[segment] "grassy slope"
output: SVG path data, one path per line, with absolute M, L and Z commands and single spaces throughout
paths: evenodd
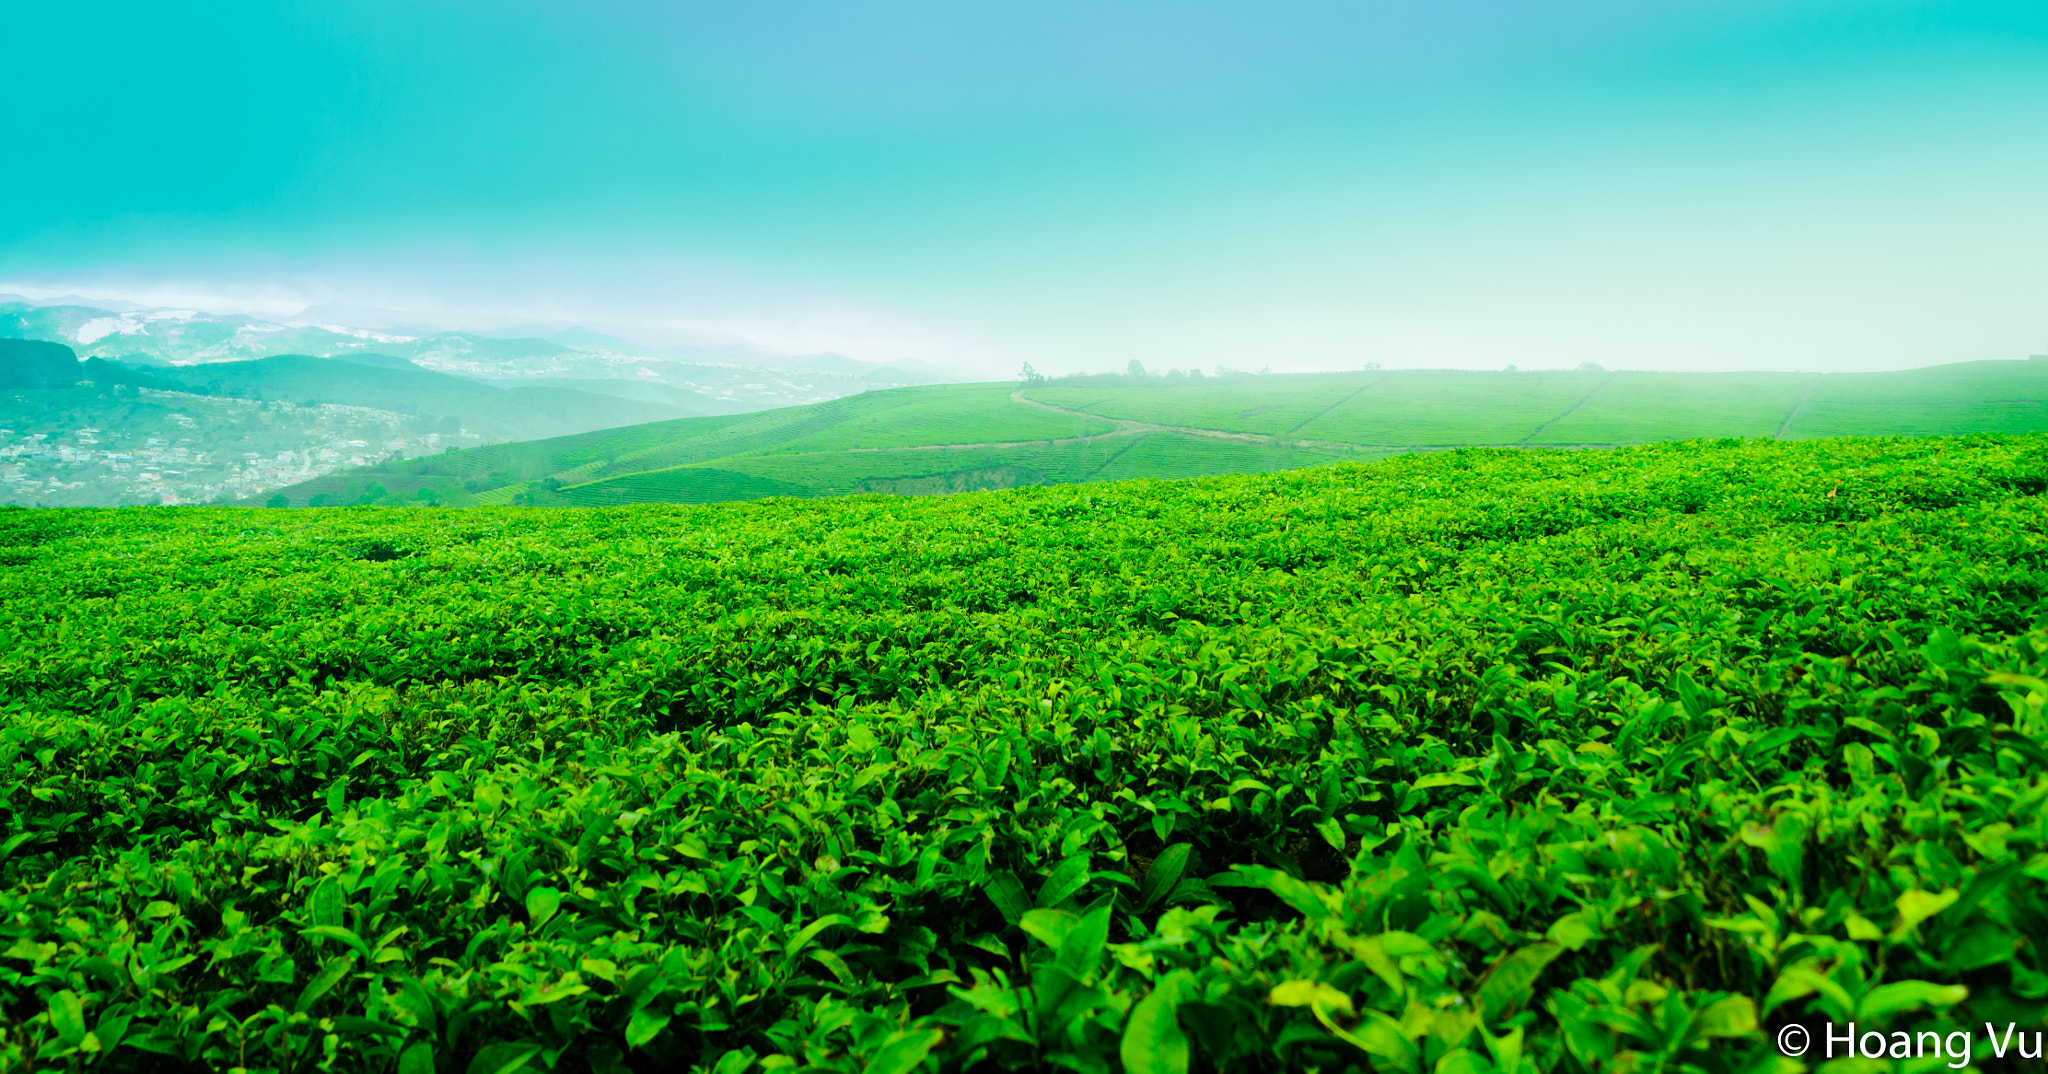
M 290 502 L 355 503 L 374 483 L 402 500 L 428 489 L 444 503 L 602 504 L 656 500 L 699 502 L 712 495 L 836 495 L 859 492 L 949 491 L 1136 477 L 1174 478 L 1319 465 L 1337 458 L 1372 459 L 1412 449 L 1480 445 L 1613 445 L 1664 439 L 1926 433 L 2048 430 L 2048 362 L 1988 362 L 1870 375 L 1456 372 L 1414 371 L 1188 379 L 1076 377 L 1030 388 L 1023 395 L 1043 408 L 1013 401 L 1014 385 L 947 385 L 874 392 L 810 406 L 547 441 L 476 458 L 420 460 L 345 473 L 286 490 Z
M 1099 435 L 1113 430 L 1110 422 L 1063 415 L 1014 403 L 1009 397 L 1016 387 L 1007 383 L 906 388 L 870 395 L 856 417 L 785 442 L 774 450 L 782 454 L 869 448 L 1065 439 Z
M 1295 432 L 1299 438 L 1388 446 L 1442 446 L 1481 443 L 1515 443 L 1525 440 L 1545 424 L 1566 413 L 1608 379 L 1603 373 L 1507 373 L 1452 371 L 1398 371 L 1369 386 Z
M 1010 401 L 1011 385 L 955 385 L 895 389 L 749 415 L 699 419 L 601 436 L 539 441 L 521 455 L 519 468 L 424 459 L 318 479 L 285 491 L 295 504 L 323 494 L 339 502 L 353 502 L 372 479 L 403 499 L 429 487 L 445 502 L 506 502 L 546 476 L 583 491 L 565 495 L 564 503 L 615 502 L 659 489 L 697 489 L 703 479 L 678 472 L 669 480 L 651 476 L 658 471 L 705 465 L 782 482 L 794 464 L 800 488 L 835 493 L 856 491 L 869 478 L 913 477 L 1007 466 L 1048 474 L 1051 481 L 1083 480 L 1088 474 L 1075 466 L 1102 455 L 1101 449 L 1043 448 L 1043 440 L 1100 435 L 1111 430 L 1111 423 L 1062 415 Z M 1018 448 L 902 452 L 902 446 L 940 446 L 992 432 L 997 439 L 1027 442 Z M 480 493 L 463 487 L 481 474 L 490 490 Z
M 1133 383 L 1119 377 L 1083 378 L 1079 384 L 1063 381 L 1030 391 L 1031 398 L 1067 408 L 1111 417 L 1165 425 L 1275 435 L 1291 433 L 1357 390 L 1386 377 L 1386 373 L 1355 373 L 1252 377 L 1237 376 L 1170 381 L 1153 377 Z
M 812 488 L 748 474 L 707 467 L 680 467 L 632 475 L 570 488 L 561 492 L 558 497 L 572 506 L 606 506 L 633 503 L 708 503 L 785 496 L 806 496 L 814 494 Z
M 769 477 L 808 484 L 828 493 L 863 492 L 863 482 L 974 473 L 1007 467 L 1026 479 L 1018 484 L 1069 483 L 1087 480 L 1129 442 L 1120 438 L 1051 446 L 1036 444 L 997 448 L 901 449 L 877 452 L 825 452 L 801 455 L 779 454 L 721 461 L 719 465 Z
M 1883 374 L 1834 374 L 1822 378 L 1789 434 L 1796 438 L 1847 435 L 1932 435 L 1978 432 L 2023 433 L 2048 428 L 2048 360 L 2022 362 L 1973 362 Z
M 1620 373 L 1572 412 L 1557 419 L 1529 441 L 1544 444 L 1627 443 L 1666 439 L 1774 436 L 1814 380 L 1814 374 L 1728 373 L 1668 374 Z
M 1302 468 L 1337 461 L 1339 456 L 1252 443 L 1219 442 L 1166 432 L 1143 436 L 1090 477 L 1099 480 L 1118 480 L 1138 478 L 1177 478 L 1232 473 L 1255 473 Z
M 1501 1074 L 1778 1070 L 1766 1020 L 1799 1016 L 1916 1032 L 2042 1022 L 2048 647 L 2048 439 L 1698 443 L 1595 452 L 1472 451 L 1168 485 L 1137 482 L 910 500 L 874 498 L 570 511 L 0 511 L 0 951 L 0 1068 L 67 1070 L 90 1028 L 106 1070 L 508 1070 L 525 1054 L 564 1073 L 788 1066 L 848 1070 L 1103 1070 L 1170 1037 L 1206 1071 L 1367 1070 L 1366 1045 L 1399 1059 L 1372 1068 Z
M 464 504 L 478 492 L 519 486 L 561 474 L 588 474 L 615 464 L 617 460 L 654 454 L 666 458 L 681 451 L 680 446 L 707 441 L 719 444 L 722 429 L 758 420 L 759 415 L 722 415 L 681 419 L 559 437 L 491 445 L 331 475 L 287 489 L 297 503 L 324 494 L 353 500 L 364 486 L 375 481 L 409 498 L 421 488 L 435 489 L 446 503 Z

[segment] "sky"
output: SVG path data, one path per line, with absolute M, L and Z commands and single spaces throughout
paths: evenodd
M 2048 4 L 1887 0 L 1266 0 L 1262 3 L 589 0 L 573 5 L 515 0 L 36 4 L 3 0 L 12 43 L 0 76 L 8 156 L 0 172 L 0 292 L 102 296 L 283 317 L 318 302 L 397 310 L 406 322 L 475 328 L 534 321 L 581 323 L 648 343 L 748 341 L 765 349 L 1061 373 L 1147 367 L 1301 370 L 1420 366 L 1846 370 L 1899 368 L 2048 351 Z

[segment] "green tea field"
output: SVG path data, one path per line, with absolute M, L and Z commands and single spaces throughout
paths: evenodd
M 763 502 L 454 510 L 175 508 L 0 511 L 0 1068 L 61 1071 L 673 1071 L 1549 1074 L 1799 1072 L 1772 1042 L 1792 1022 L 1908 1035 L 2048 1021 L 2048 435 L 1830 440 L 1757 437 L 1762 397 L 1728 438 L 1585 451 L 1470 448 L 1304 466 L 1308 448 L 1157 430 L 1017 406 L 1008 448 L 961 448 L 949 472 L 898 463 L 923 446 L 806 412 L 696 419 L 497 450 L 484 472 L 602 505 L 598 492 Z M 1025 468 L 1075 483 L 918 498 L 801 496 L 806 455 L 830 456 L 833 489 Z M 1250 473 L 1172 482 L 1104 480 L 1169 473 L 1183 440 L 1235 451 Z M 1455 430 L 1449 418 L 1377 416 L 1359 392 L 1301 427 Z M 1566 415 L 1519 415 L 1513 428 L 1636 429 L 1593 399 Z M 1811 392 L 1795 381 L 1768 399 L 1823 422 L 1867 383 Z M 1904 423 L 1953 404 L 1922 389 L 1888 396 Z M 1636 405 L 1686 403 L 1621 379 Z M 1594 385 L 1564 377 L 1548 406 Z
M 2048 432 L 2048 360 L 1969 363 L 1882 374 L 1384 371 L 1326 374 L 1195 377 L 1075 377 L 1031 384 L 944 385 L 890 390 L 744 416 L 689 419 L 488 447 L 340 472 L 284 489 L 274 502 L 280 506 L 331 506 L 374 503 L 577 505 L 712 501 L 783 496 L 950 492 L 1147 477 L 1172 478 L 1275 471 L 1458 447 L 1603 447 L 1695 438 L 1927 435 Z

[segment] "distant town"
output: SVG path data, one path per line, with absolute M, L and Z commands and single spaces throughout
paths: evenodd
M 39 421 L 23 422 L 21 412 L 9 416 L 12 427 L 0 427 L 0 503 L 47 506 L 233 503 L 258 499 L 266 492 L 346 468 L 482 442 L 473 432 L 419 432 L 415 417 L 361 406 L 259 402 L 142 389 L 117 425 L 105 409 L 94 411 L 95 424 L 71 423 L 60 410 Z

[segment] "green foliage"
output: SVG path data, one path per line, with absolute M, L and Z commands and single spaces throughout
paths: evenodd
M 1407 370 L 1383 375 L 1292 432 L 1300 438 L 1398 447 L 1523 442 L 1588 397 L 1608 378 L 1603 374 L 1572 372 L 1517 374 L 1510 369 L 1507 373 Z
M 1530 442 L 1550 444 L 1613 444 L 1668 439 L 1774 436 L 1793 414 L 1806 392 L 1822 379 L 1816 374 L 1778 373 L 1629 373 L 1615 374 L 1574 409 L 1544 427 Z M 1855 431 L 1865 434 L 1895 431 L 1865 425 Z M 1602 373 L 1596 366 L 1586 372 Z
M 1299 428 L 1350 395 L 1382 378 L 1376 373 L 1344 373 L 1270 377 L 1222 376 L 1200 382 L 1111 377 L 1056 382 L 1030 391 L 1028 398 L 1104 416 L 1172 426 L 1264 434 L 1285 434 Z
M 407 493 L 429 487 L 448 504 L 509 503 L 521 498 L 562 505 L 598 505 L 643 502 L 694 502 L 856 492 L 869 479 L 924 476 L 1022 463 L 1023 457 L 1047 453 L 1046 441 L 1105 434 L 1110 423 L 1046 411 L 1009 399 L 1014 385 L 958 385 L 873 392 L 818 404 L 748 415 L 688 419 L 566 437 L 489 447 L 332 475 L 287 490 L 296 498 L 322 492 L 352 502 L 372 480 Z M 1070 469 L 1092 458 L 1091 470 L 1114 451 L 1083 443 L 1053 451 Z M 1018 446 L 969 448 L 970 460 L 944 444 L 1018 441 Z
M 1013 484 L 1068 483 L 1085 481 L 1133 443 L 1125 437 L 1070 445 L 1035 444 L 1001 448 L 898 449 L 892 451 L 813 453 L 801 455 L 768 455 L 727 461 L 733 469 L 830 494 L 885 490 L 876 487 L 888 482 L 907 483 L 916 479 L 1007 469 L 1017 476 Z
M 1261 444 L 1206 440 L 1198 437 L 1159 433 L 1136 439 L 1091 477 L 1100 480 L 1118 480 L 1144 477 L 1177 478 L 1235 473 L 1252 473 L 1299 468 L 1338 461 L 1337 456 Z
M 902 388 L 840 400 L 848 416 L 819 430 L 777 444 L 773 450 L 780 454 L 853 449 L 877 449 L 929 445 L 997 443 L 1062 439 L 1099 435 L 1112 430 L 1109 421 L 1061 414 L 1012 401 L 1013 384 Z
M 929 494 L 1147 477 L 1170 479 L 1306 467 L 1341 459 L 1367 461 L 1406 451 L 1477 445 L 1612 445 L 1694 437 L 1808 436 L 1819 420 L 1832 434 L 2030 432 L 2048 428 L 2048 412 L 2026 399 L 2048 400 L 2048 363 L 1985 362 L 1898 373 L 1847 376 L 1837 393 L 1836 378 L 1794 374 L 1608 373 L 1588 363 L 1571 373 L 1491 373 L 1409 370 L 1273 376 L 1218 371 L 1215 377 L 1116 375 L 894 389 L 750 415 L 668 422 L 515 444 L 334 474 L 286 490 L 296 504 L 325 493 L 334 502 L 355 502 L 373 480 L 407 497 L 426 487 L 448 504 L 598 505 L 646 502 L 696 503 L 778 496 L 831 496 L 870 492 Z M 1906 399 L 1930 384 L 1940 389 L 1907 430 L 1890 403 L 1853 402 L 1845 414 L 1831 400 L 1879 390 Z
M 1915 435 L 1970 433 L 2025 433 L 2048 428 L 2048 362 L 1983 361 L 1880 374 L 1832 374 L 1821 378 L 1790 434 L 1801 438 L 1850 434 Z
M 1692 443 L 1595 452 L 1462 451 L 1205 481 L 1037 488 L 930 499 L 790 499 L 695 508 L 0 511 L 0 1065 L 31 1068 L 471 1071 L 669 1069 L 1559 1072 L 1777 1069 L 1763 1028 L 1795 1014 L 1919 1031 L 2043 1017 L 2048 738 L 2048 439 L 1959 440 Z
M 575 487 L 560 495 L 559 503 L 578 506 L 655 502 L 678 503 L 704 503 L 783 496 L 803 496 L 811 493 L 807 487 L 746 474 L 705 467 L 680 467 L 621 477 Z
M 0 389 L 67 387 L 79 378 L 81 367 L 72 349 L 61 344 L 27 339 L 0 338 Z

